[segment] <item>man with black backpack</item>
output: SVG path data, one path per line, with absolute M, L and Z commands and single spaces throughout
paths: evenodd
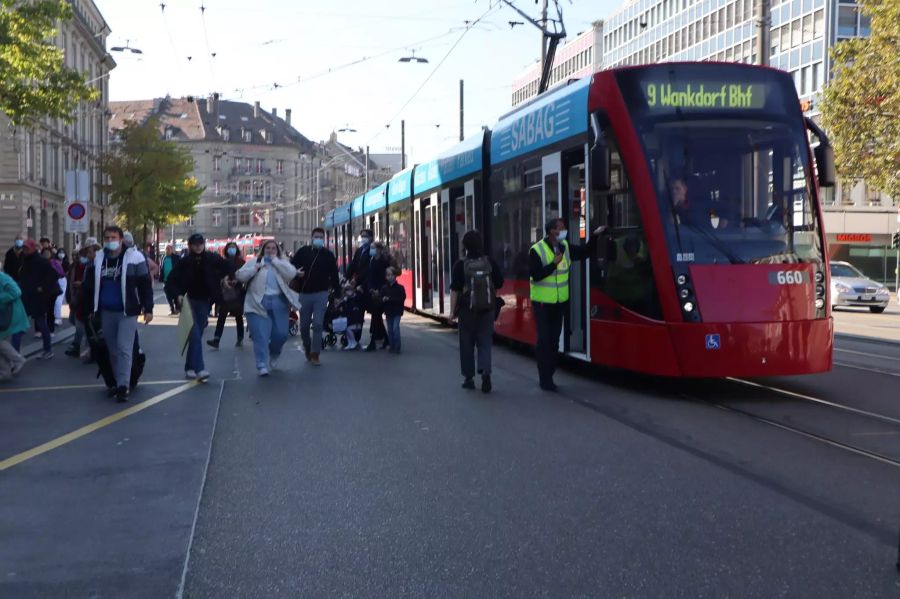
M 482 378 L 482 391 L 487 394 L 492 390 L 491 373 L 491 352 L 498 301 L 497 291 L 503 286 L 504 280 L 498 264 L 490 257 L 484 254 L 482 237 L 478 231 L 470 230 L 463 235 L 462 242 L 465 257 L 455 263 L 451 272 L 451 318 L 458 321 L 461 373 L 464 377 L 463 388 L 474 389 L 476 369 L 475 350 L 478 349 L 478 370 Z

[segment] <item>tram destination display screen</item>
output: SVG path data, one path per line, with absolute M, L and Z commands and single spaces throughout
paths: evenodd
M 630 111 L 650 118 L 701 113 L 729 114 L 736 115 L 743 112 L 764 111 L 784 114 L 788 105 L 784 87 L 786 78 L 793 85 L 788 76 L 773 70 L 726 65 L 679 65 L 675 64 L 622 70 L 617 76 Z

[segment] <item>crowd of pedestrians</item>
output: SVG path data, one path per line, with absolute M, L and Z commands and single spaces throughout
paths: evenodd
M 21 370 L 26 360 L 20 353 L 23 337 L 32 327 L 43 345 L 38 359 L 53 359 L 52 342 L 54 328 L 62 323 L 62 305 L 66 301 L 75 333 L 66 354 L 89 363 L 99 360 L 90 341 L 102 336 L 110 373 L 105 377 L 110 395 L 126 402 L 135 382 L 133 363 L 145 360 L 137 328 L 138 318 L 152 322 L 154 305 L 153 280 L 162 282 L 171 316 L 189 310 L 190 326 L 186 339 L 184 371 L 186 378 L 205 381 L 211 377 L 204 360 L 204 335 L 211 316 L 217 317 L 213 335 L 205 344 L 214 350 L 219 350 L 228 318 L 235 318 L 237 348 L 242 347 L 246 330 L 251 338 L 257 373 L 264 377 L 277 367 L 293 321 L 297 323 L 306 360 L 319 367 L 324 337 L 336 331 L 346 336 L 344 351 L 388 349 L 392 353 L 401 354 L 401 319 L 405 309 L 406 289 L 397 281 L 400 271 L 381 242 L 375 240 L 371 230 L 362 230 L 343 281 L 335 255 L 326 247 L 325 230 L 316 227 L 308 244 L 289 257 L 275 240 L 265 241 L 255 255 L 244 256 L 236 243 L 228 243 L 221 254 L 207 250 L 204 236 L 193 233 L 181 255 L 170 245 L 157 265 L 153 249 L 137 250 L 130 234 L 113 225 L 103 231 L 103 245 L 94 238 L 85 239 L 72 260 L 48 239 L 32 240 L 18 235 L 5 256 L 0 281 L 0 380 L 9 380 Z M 451 269 L 451 321 L 458 323 L 460 369 L 465 389 L 475 389 L 475 375 L 480 375 L 482 392 L 492 391 L 491 352 L 495 322 L 502 302 L 498 294 L 505 281 L 499 265 L 485 253 L 482 236 L 471 230 L 462 237 L 463 255 Z M 566 308 L 569 264 L 588 255 L 594 240 L 585 247 L 568 245 L 563 221 L 551 220 L 545 228 L 546 236 L 530 249 L 531 296 L 538 333 L 537 352 L 540 387 L 555 391 L 556 345 Z M 366 313 L 370 318 L 368 345 L 361 344 Z M 335 320 L 342 322 L 340 330 L 330 328 Z

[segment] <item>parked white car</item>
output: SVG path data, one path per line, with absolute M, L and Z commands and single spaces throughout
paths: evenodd
M 834 262 L 830 262 L 831 283 L 831 299 L 832 307 L 844 306 L 867 307 L 874 313 L 883 313 L 890 300 L 890 292 L 884 285 L 868 278 L 848 262 Z

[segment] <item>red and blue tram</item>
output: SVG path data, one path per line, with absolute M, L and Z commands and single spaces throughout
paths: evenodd
M 413 310 L 437 317 L 449 317 L 449 270 L 460 254 L 459 240 L 467 228 L 483 230 L 488 250 L 503 268 L 507 282 L 501 293 L 506 302 L 496 325 L 497 335 L 530 344 L 536 337 L 529 299 L 528 250 L 543 234 L 544 223 L 555 216 L 567 222 L 570 243 L 583 243 L 601 224 L 606 228 L 593 256 L 571 268 L 569 312 L 559 351 L 583 361 L 660 375 L 695 377 L 764 376 L 821 372 L 831 369 L 833 328 L 830 310 L 827 260 L 818 187 L 833 184 L 833 157 L 824 132 L 803 116 L 792 79 L 785 72 L 747 65 L 715 63 L 672 63 L 608 70 L 556 89 L 502 117 L 494 127 L 397 176 L 387 184 L 387 242 L 409 272 L 402 277 Z M 807 133 L 819 141 L 813 161 Z

